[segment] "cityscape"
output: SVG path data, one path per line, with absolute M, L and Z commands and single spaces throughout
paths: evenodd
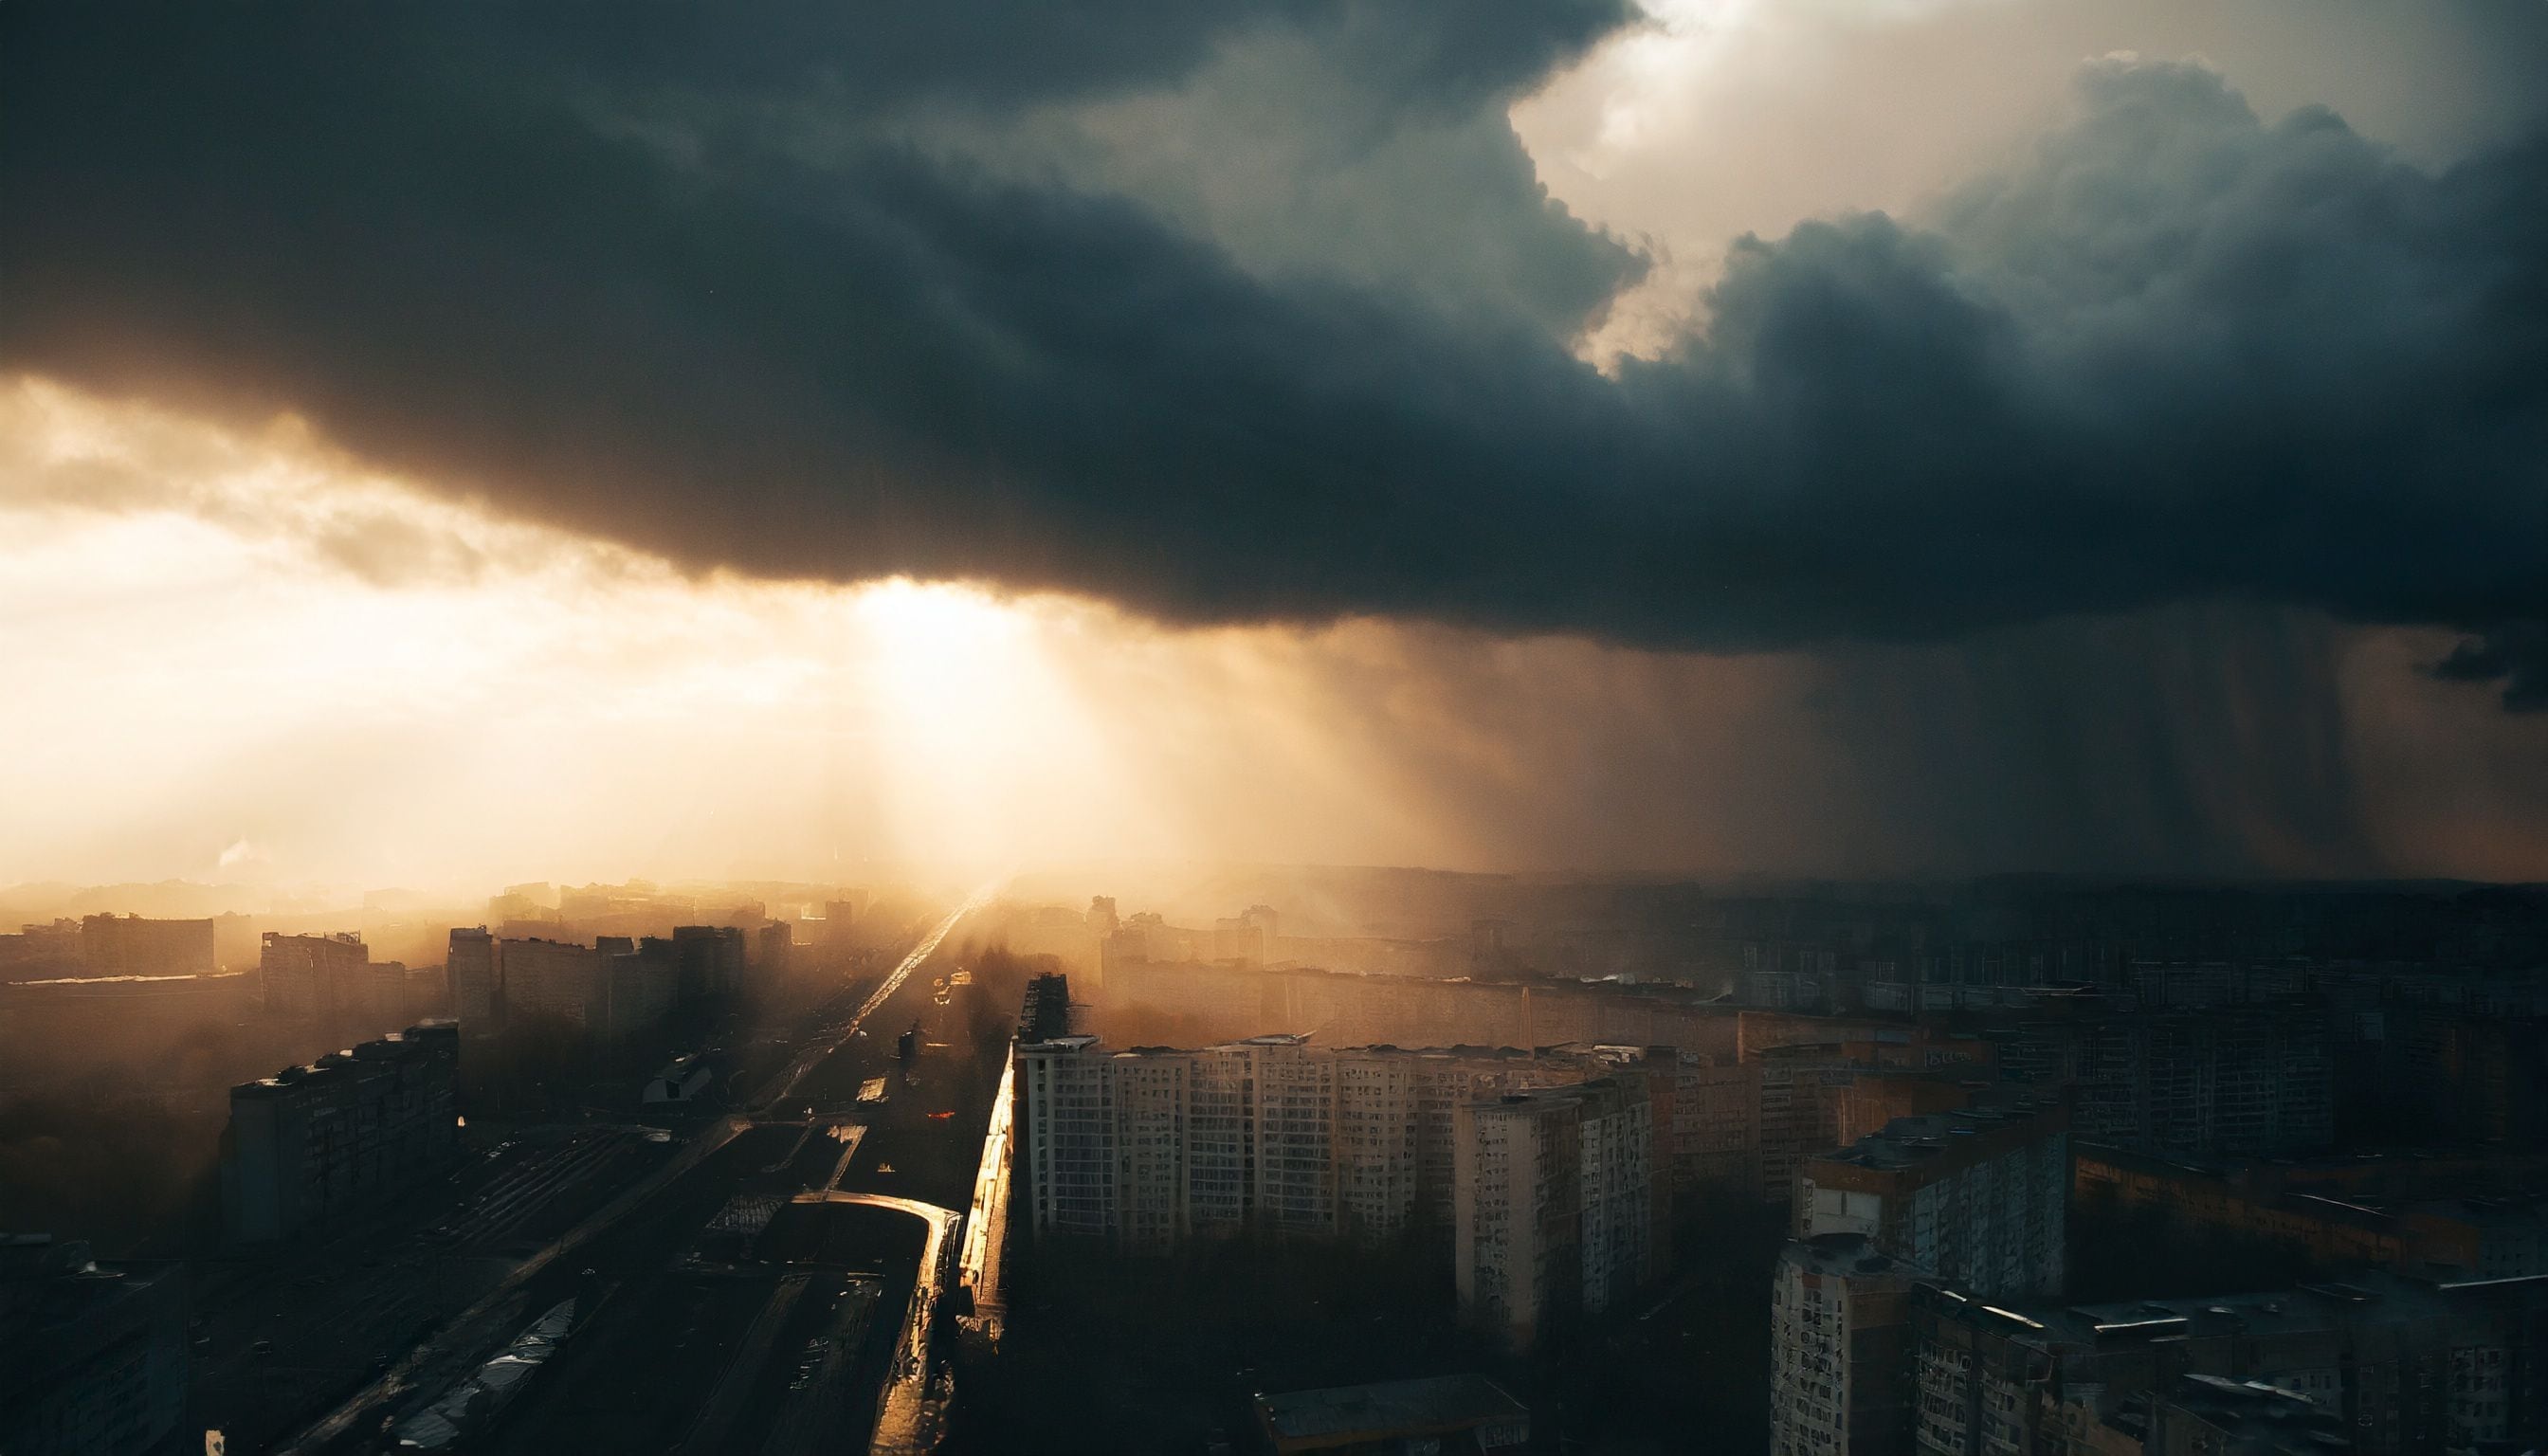
M 2548 0 L 1068 0 L 389 3 L 12 0 L 0 5 L 0 1456 L 2548 1456 Z
M 2513 1451 L 2548 1416 L 2548 892 L 2435 884 L 2133 885 L 2035 875 L 1946 885 L 1635 882 L 1480 875 L 1274 870 L 1204 875 L 1143 910 L 1046 871 L 971 888 L 515 883 L 444 928 L 440 966 L 375 959 L 371 938 L 423 958 L 429 913 L 349 909 L 344 930 L 264 929 L 269 915 L 62 914 L 0 940 L 0 1058 L 11 1068 L 9 1220 L 8 1244 L 12 1450 L 173 1449 L 211 1431 L 234 1450 L 1408 1450 L 2133 1451 Z

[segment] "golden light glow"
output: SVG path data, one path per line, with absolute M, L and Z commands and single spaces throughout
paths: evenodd
M 472 507 L 332 456 L 294 422 L 236 430 L 25 381 L 0 385 L 0 882 L 192 879 L 342 891 L 394 885 L 474 893 L 510 880 L 714 877 L 865 880 L 915 863 L 961 872 L 1060 862 L 1362 863 L 1476 868 L 1941 869 L 1931 823 L 1870 808 L 1850 720 L 1833 715 L 1830 663 L 1796 656 L 1684 657 L 1360 620 L 1320 628 L 1164 629 L 1083 600 L 898 580 L 848 588 L 688 575 L 645 554 Z M 2391 632 L 2366 638 L 2352 703 L 2367 811 L 2417 864 L 2513 873 L 2542 854 L 2526 720 L 2401 686 L 2447 644 Z M 2443 779 L 2419 744 L 2459 744 Z

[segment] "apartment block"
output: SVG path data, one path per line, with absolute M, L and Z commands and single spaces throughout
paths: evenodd
M 187 1415 L 191 1371 L 185 1274 L 176 1264 L 100 1263 L 85 1243 L 38 1234 L 0 1234 L 0 1450 L 15 1456 L 136 1456 L 171 1449 Z
M 1956 1285 L 1997 1298 L 2057 1297 L 2064 1286 L 2070 1171 L 2066 1113 L 2057 1105 L 2022 1101 L 2011 1106 L 1894 1119 L 1882 1132 L 1801 1163 L 1793 1215 L 1798 1238 L 1841 1232 L 1864 1235 L 1880 1251 Z
M 1020 1044 L 1016 1054 L 1025 1176 L 1036 1232 L 1104 1236 L 1127 1248 L 1160 1251 L 1187 1237 L 1262 1231 L 1383 1242 L 1413 1230 L 1450 1230 L 1455 1212 L 1457 1119 L 1462 1106 L 1498 1089 L 1582 1080 L 1606 1068 L 1605 1060 L 1477 1048 L 1320 1047 L 1298 1035 L 1271 1035 L 1198 1048 L 1104 1048 L 1094 1036 L 1066 1036 Z M 1653 1154 L 1641 1145 L 1633 1155 L 1641 1170 Z
M 447 967 L 451 1000 L 464 1035 L 473 1043 L 514 1027 L 542 1024 L 570 1029 L 593 1045 L 616 1045 L 660 1021 L 680 999 L 685 953 L 695 961 L 739 952 L 741 932 L 684 945 L 659 938 L 600 937 L 591 946 L 533 938 L 494 938 L 482 929 L 453 929 Z
M 1255 1178 L 1253 1212 L 1260 1226 L 1273 1230 L 1317 1234 L 1333 1233 L 1338 1228 L 1336 1149 L 1334 1139 L 1336 1065 L 1334 1054 L 1310 1048 L 1302 1037 L 1255 1038 L 1246 1043 L 1254 1081 Z
M 1580 1108 L 1567 1098 L 1515 1096 L 1462 1109 L 1455 1157 L 1455 1281 L 1462 1310 L 1517 1348 L 1528 1348 L 1548 1324 L 1582 1308 L 1582 1160 Z
M 2210 1381 L 2280 1394 L 2333 1419 L 2360 1456 L 2394 1456 L 2536 1444 L 2548 1429 L 2548 1279 L 2429 1281 L 2377 1272 L 2275 1292 L 2088 1306 L 1997 1305 L 1943 1287 L 1921 1288 L 1912 1301 L 1918 1456 L 1984 1456 L 1988 1453 L 2116 1449 L 2117 1438 L 2157 1441 L 2165 1404 Z M 2167 1446 L 2152 1443 L 2132 1450 L 2246 1450 L 2238 1445 Z M 2297 1415 L 2295 1407 L 2268 1405 L 2262 1410 Z
M 2441 1008 L 2418 1008 L 2397 1015 L 2404 1044 L 2400 1080 L 2427 1136 L 2454 1142 L 2524 1148 L 2548 1147 L 2548 1020 L 2480 1014 Z
M 682 1001 L 739 991 L 746 983 L 748 968 L 748 945 L 745 931 L 733 926 L 688 925 L 676 927 L 670 942 L 678 968 L 678 983 L 673 994 Z
M 1655 1270 L 1650 1108 L 1641 1085 L 1607 1077 L 1583 1084 L 1506 1093 L 1460 1108 L 1455 1136 L 1454 1281 L 1463 1311 L 1516 1348 L 1528 1348 L 1553 1323 L 1612 1308 Z
M 1684 1050 L 1676 1053 L 1667 1177 L 1676 1194 L 1711 1188 L 1754 1194 L 1762 1187 L 1763 1067 L 1736 1057 Z
M 483 927 L 455 928 L 449 932 L 445 970 L 448 983 L 448 1002 L 465 1038 L 475 1039 L 500 1031 L 502 1018 L 502 990 L 497 956 L 497 939 L 488 929 Z
M 95 914 L 84 917 L 78 925 L 78 951 L 85 974 L 92 976 L 153 976 L 209 974 L 217 970 L 216 926 L 212 919 L 160 920 L 132 915 Z
M 1113 1238 L 1119 1232 L 1113 1064 L 1093 1036 L 1071 1036 L 1020 1046 L 1017 1051 L 1018 1082 L 1024 1099 L 1025 1166 L 1033 1232 L 1040 1238 L 1047 1234 Z
M 2074 1126 L 2083 1138 L 2137 1150 L 2185 1154 L 2296 1155 L 2320 1151 L 2334 1138 L 2334 1068 L 2327 1007 L 2314 996 L 2192 1012 L 2117 1013 L 2089 1008 L 2070 1015 L 1999 1024 L 1986 1034 L 1998 1046 L 2002 1066 L 2014 1076 L 2070 1088 Z
M 362 939 L 356 934 L 291 935 L 267 932 L 261 938 L 260 968 L 265 1010 L 270 1017 L 310 1023 L 330 1030 L 367 1018 L 373 999 L 369 954 Z
M 1843 1044 L 1797 1044 L 1764 1048 L 1756 1058 L 1760 1076 L 1760 1131 L 1758 1136 L 1761 1196 L 1770 1203 L 1787 1203 L 1794 1194 L 1796 1172 L 1804 1158 L 1840 1143 L 1840 1110 L 1847 1090 L 1869 1063 L 1864 1053 Z
M 2510 1278 L 2548 1274 L 2548 1199 L 2534 1190 L 2548 1184 L 2548 1170 L 2537 1158 L 2458 1159 L 2387 1158 L 2201 1165 L 2084 1143 L 2074 1153 L 2074 1194 L 2104 1216 L 2137 1209 L 2156 1210 L 2179 1232 L 2229 1235 L 2282 1244 L 2322 1266 L 2373 1265 L 2442 1277 Z
M 1862 1233 L 1827 1233 L 1788 1243 L 1779 1256 L 1772 1281 L 1771 1456 L 1894 1456 L 1909 1451 L 1913 1362 L 1910 1303 L 1921 1272 L 1883 1253 Z
M 460 1154 L 453 1093 L 459 1035 L 450 1024 L 424 1024 L 232 1089 L 222 1170 L 226 1232 L 232 1242 L 251 1243 L 291 1238 L 379 1205 L 406 1189 L 449 1170 Z

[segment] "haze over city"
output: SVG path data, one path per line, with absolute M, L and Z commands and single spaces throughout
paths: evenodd
M 2536 1453 L 2548 1413 L 2548 0 L 1344 0 L 385 6 L 22 0 L 0 6 L 0 1453 L 682 1452 L 1724 1453 L 1824 1456 Z

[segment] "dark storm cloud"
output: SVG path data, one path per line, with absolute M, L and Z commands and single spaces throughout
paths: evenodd
M 856 11 L 524 8 L 398 13 L 19 7 L 0 16 L 0 253 L 8 365 L 234 409 L 296 408 L 346 446 L 443 485 L 693 562 L 785 576 L 958 575 L 1099 593 L 1173 620 L 1236 620 L 1381 612 L 1671 647 L 1742 650 L 1836 639 L 1939 637 L 2062 614 L 2217 598 L 2318 608 L 2344 618 L 2527 630 L 2548 588 L 2548 148 L 2506 149 L 2437 176 L 2406 166 L 2322 111 L 2263 124 L 2211 72 L 2111 62 L 2086 75 L 2080 121 L 1921 227 L 1859 216 L 1739 247 L 1700 337 L 1606 379 L 1571 356 L 1543 300 L 1622 275 L 1618 245 L 1578 227 L 1550 252 L 1546 201 L 1506 187 L 1515 224 L 1542 229 L 1526 291 L 1460 310 L 1339 270 L 1254 270 L 1141 203 L 995 175 L 919 143 L 930 120 L 1167 82 L 1262 27 L 1370 39 L 1356 84 L 1402 115 L 1489 108 L 1620 18 L 1616 8 L 1367 6 L 944 9 L 885 24 Z
M 2548 621 L 2508 622 L 2462 641 L 2449 655 L 2431 666 L 2433 675 L 2445 681 L 2501 684 L 2501 700 L 2505 710 L 2517 712 L 2548 711 Z

